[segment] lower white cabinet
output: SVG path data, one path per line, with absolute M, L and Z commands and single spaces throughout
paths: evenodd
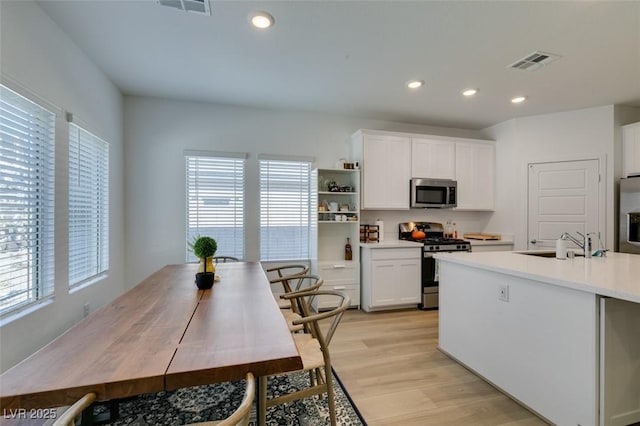
M 421 247 L 409 248 L 373 248 L 361 247 L 362 273 L 362 291 L 361 304 L 363 310 L 370 311 L 415 306 L 421 302 L 421 273 L 422 251 Z
M 318 264 L 318 273 L 323 278 L 324 282 L 320 290 L 334 290 L 343 292 L 349 296 L 351 305 L 357 307 L 360 305 L 360 296 L 359 263 L 352 261 L 320 261 Z M 317 309 L 322 310 L 330 309 L 337 306 L 338 298 L 330 296 L 319 296 L 317 302 Z

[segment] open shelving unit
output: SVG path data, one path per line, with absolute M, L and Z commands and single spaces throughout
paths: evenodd
M 343 291 L 350 296 L 352 306 L 360 306 L 360 269 L 359 256 L 360 194 L 360 171 L 356 169 L 314 169 L 312 182 L 317 189 L 313 197 L 312 208 L 314 215 L 314 220 L 312 244 L 312 272 L 322 276 L 325 282 L 322 288 Z M 352 260 L 345 260 L 345 246 L 348 237 L 352 248 Z M 318 303 L 318 309 L 332 308 L 321 297 Z

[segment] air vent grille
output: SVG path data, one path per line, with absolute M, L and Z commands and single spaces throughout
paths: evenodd
M 508 68 L 520 69 L 521 70 L 533 71 L 545 66 L 558 59 L 562 57 L 556 54 L 545 52 L 540 51 L 536 51 L 517 61 L 509 65 Z
M 209 0 L 158 0 L 159 5 L 170 7 L 188 12 L 210 15 L 210 9 Z

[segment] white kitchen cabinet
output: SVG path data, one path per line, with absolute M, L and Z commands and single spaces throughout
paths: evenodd
M 640 122 L 638 123 L 630 124 L 622 127 L 623 133 L 623 177 L 636 176 L 640 176 Z
M 455 143 L 449 140 L 445 140 L 434 138 L 419 138 L 413 137 L 411 144 L 412 148 L 411 157 L 411 178 L 420 178 L 455 179 L 455 166 L 456 162 L 455 157 Z
M 351 261 L 320 261 L 318 264 L 318 273 L 325 280 L 320 290 L 331 290 L 343 292 L 349 296 L 350 300 L 350 306 L 357 307 L 360 305 L 359 263 Z M 328 296 L 319 296 L 317 302 L 317 309 L 328 309 L 336 307 L 336 298 Z
M 360 171 L 349 169 L 315 169 L 312 175 L 312 185 L 316 186 L 317 190 L 313 195 L 311 205 L 315 212 L 310 241 L 311 263 L 311 272 L 321 276 L 324 281 L 322 289 L 343 291 L 351 298 L 351 306 L 360 306 L 360 270 L 359 257 Z M 322 309 L 328 309 L 334 307 L 335 297 L 318 297 L 317 308 Z M 352 260 L 345 260 L 345 247 L 348 239 L 351 246 Z
M 458 183 L 457 204 L 457 210 L 494 210 L 495 195 L 495 143 L 491 141 L 472 141 L 468 142 L 455 142 L 455 175 Z
M 353 135 L 351 140 L 352 160 L 361 163 L 361 209 L 392 210 L 409 210 L 409 184 L 411 176 L 411 138 L 387 133 L 360 130 Z
M 361 255 L 362 265 L 362 289 L 361 306 L 366 311 L 372 311 L 405 307 L 416 307 L 421 301 L 421 287 L 420 283 L 421 277 L 422 247 L 410 248 L 368 248 L 363 247 Z

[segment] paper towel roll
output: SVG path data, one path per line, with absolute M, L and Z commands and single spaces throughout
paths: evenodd
M 567 241 L 562 239 L 558 239 L 557 241 L 556 239 L 556 259 L 566 259 L 567 257 Z
M 384 241 L 384 226 L 383 221 L 378 219 L 375 223 L 378 227 L 378 241 L 380 242 Z

